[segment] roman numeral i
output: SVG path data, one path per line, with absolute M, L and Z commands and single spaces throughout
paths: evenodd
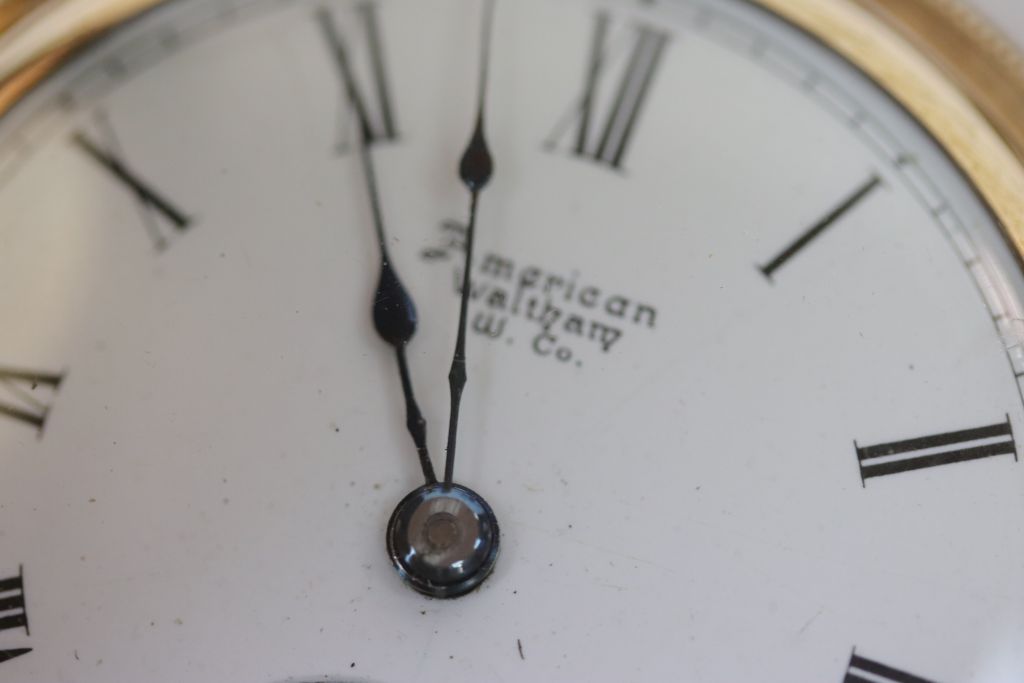
M 774 278 L 775 273 L 819 237 L 853 210 L 878 188 L 882 185 L 882 180 L 878 175 L 873 175 L 837 206 L 803 233 L 778 254 L 767 264 L 759 268 L 766 278 L 770 281 Z
M 599 12 L 596 18 L 582 95 L 566 117 L 557 125 L 544 143 L 548 150 L 555 150 L 568 138 L 575 126 L 572 150 L 575 155 L 615 169 L 621 169 L 643 108 L 648 98 L 655 75 L 663 59 L 669 36 L 665 31 L 646 25 L 639 25 L 632 29 L 631 40 L 632 45 L 625 68 L 610 100 L 605 103 L 599 96 L 601 81 L 618 65 L 613 43 L 609 38 L 611 19 L 607 12 Z
M 39 391 L 44 388 L 51 397 L 59 388 L 64 378 L 61 374 L 21 370 L 0 367 L 0 416 L 7 417 L 35 428 L 42 434 L 51 407 L 47 402 L 47 398 L 39 397 Z
M 862 481 L 873 478 L 1004 455 L 1013 455 L 1016 461 L 1018 457 L 1009 416 L 1004 422 L 977 428 L 967 429 L 864 447 L 855 444 Z

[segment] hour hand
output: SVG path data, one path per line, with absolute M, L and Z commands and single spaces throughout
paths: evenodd
M 417 327 L 417 315 L 414 303 L 398 277 L 387 249 L 387 239 L 379 191 L 371 148 L 374 136 L 363 97 L 354 77 L 344 40 L 336 30 L 328 13 L 324 10 L 317 15 L 338 71 L 345 92 L 352 105 L 358 120 L 359 132 L 358 154 L 362 168 L 372 217 L 375 236 L 378 242 L 381 261 L 380 275 L 372 306 L 372 315 L 377 333 L 395 349 L 406 407 L 406 424 L 415 445 L 427 485 L 437 481 L 426 445 L 426 423 L 415 399 L 406 356 L 406 347 L 414 335 Z
M 415 445 L 426 482 L 430 484 L 437 482 L 426 444 L 426 423 L 415 399 L 405 351 L 407 345 L 415 333 L 418 320 L 414 303 L 391 265 L 386 248 L 382 242 L 382 266 L 378 286 L 373 301 L 373 318 L 376 329 L 381 338 L 395 348 L 397 361 L 406 405 L 406 424 Z

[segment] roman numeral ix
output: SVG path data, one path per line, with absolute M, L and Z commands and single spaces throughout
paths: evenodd
M 73 133 L 72 140 L 76 147 L 84 153 L 86 157 L 96 163 L 136 197 L 140 213 L 140 218 L 156 249 L 162 252 L 168 245 L 168 239 L 164 237 L 158 224 L 158 218 L 162 218 L 177 232 L 182 233 L 188 229 L 191 222 L 190 218 L 147 182 L 124 161 L 116 134 L 107 117 L 100 112 L 96 116 L 96 124 L 104 139 L 103 144 L 98 143 L 83 131 Z
M 867 479 L 1004 455 L 1013 455 L 1016 462 L 1018 457 L 1009 416 L 1004 422 L 982 427 L 951 432 L 865 447 L 855 445 L 862 481 L 866 485 Z
M 39 389 L 47 389 L 51 396 L 58 390 L 64 378 L 62 374 L 39 372 L 0 367 L 0 416 L 10 418 L 35 428 L 42 434 L 51 406 L 38 395 Z
M 919 677 L 858 655 L 854 651 L 842 683 L 935 683 L 935 682 Z
M 363 141 L 368 144 L 384 141 L 395 141 L 398 136 L 384 56 L 384 51 L 375 2 L 360 2 L 357 7 L 362 32 L 365 37 L 373 86 L 375 117 L 371 111 L 371 101 L 359 85 L 356 77 L 347 42 L 338 29 L 331 11 L 324 7 L 315 14 L 339 75 L 346 104 L 346 110 L 354 110 Z M 338 149 L 347 149 L 348 145 L 341 143 Z
M 615 169 L 621 169 L 643 108 L 648 98 L 655 75 L 662 61 L 670 36 L 666 32 L 650 26 L 640 25 L 632 29 L 632 46 L 627 63 L 612 97 L 609 102 L 603 102 L 599 95 L 601 82 L 616 65 L 617 55 L 609 38 L 611 19 L 607 12 L 599 12 L 596 18 L 582 95 L 566 117 L 557 125 L 545 142 L 545 147 L 550 150 L 557 149 L 576 127 L 572 150 L 575 155 Z

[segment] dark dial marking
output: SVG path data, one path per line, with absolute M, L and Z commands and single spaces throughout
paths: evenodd
M 37 395 L 39 388 L 46 388 L 51 395 L 58 390 L 64 378 L 63 374 L 32 371 L 9 368 L 0 368 L 0 395 L 9 396 L 7 400 L 0 398 L 0 416 L 10 418 L 35 428 L 41 434 L 44 429 L 51 407 L 48 403 Z
M 450 418 L 446 452 L 445 483 L 452 484 L 456 450 L 460 408 L 463 392 L 467 381 L 466 364 L 466 336 L 469 301 L 471 297 L 471 274 L 473 263 L 474 243 L 480 194 L 490 181 L 494 172 L 494 164 L 485 135 L 485 115 L 488 86 L 490 50 L 494 11 L 494 0 L 488 0 L 484 6 L 483 28 L 481 33 L 480 66 L 475 124 L 470 140 L 460 161 L 459 172 L 460 179 L 470 193 L 470 200 L 466 236 L 466 249 L 456 346 L 449 374 L 450 396 Z
M 415 334 L 418 323 L 418 315 L 413 300 L 399 279 L 387 247 L 387 237 L 379 188 L 371 148 L 374 141 L 380 138 L 369 118 L 367 106 L 358 86 L 349 61 L 346 43 L 336 29 L 329 11 L 325 8 L 317 11 L 317 17 L 335 60 L 343 85 L 355 112 L 359 125 L 358 153 L 363 172 L 381 259 L 380 274 L 372 305 L 372 315 L 376 331 L 383 340 L 394 348 L 406 407 L 406 425 L 414 443 L 426 483 L 430 484 L 437 481 L 426 443 L 426 423 L 416 401 L 405 350 Z M 361 5 L 369 35 L 377 36 L 377 25 L 371 2 Z M 388 112 L 384 119 L 382 136 L 393 135 L 393 120 Z M 370 52 L 379 52 L 379 37 L 370 41 L 374 46 Z M 379 85 L 379 92 L 386 93 L 386 86 Z M 382 64 L 379 54 L 373 63 Z
M 22 648 L 16 649 L 0 650 L 0 663 L 2 663 L 32 652 L 32 648 Z
M 23 568 L 19 566 L 19 572 L 16 576 L 0 580 L 0 631 L 18 629 L 24 629 L 26 635 L 31 635 L 30 632 L 25 600 L 24 579 Z
M 97 126 L 101 131 L 105 140 L 104 144 L 97 143 L 83 131 L 78 131 L 73 134 L 72 139 L 77 148 L 84 152 L 87 158 L 97 163 L 137 198 L 140 211 L 140 218 L 156 249 L 161 252 L 168 247 L 168 241 L 161 231 L 157 218 L 163 218 L 177 233 L 183 233 L 191 226 L 191 220 L 188 215 L 160 193 L 125 162 L 114 130 L 104 115 L 100 114 L 96 116 Z
M 395 141 L 398 135 L 391 93 L 384 56 L 383 42 L 378 19 L 376 2 L 360 2 L 357 7 L 368 53 L 373 92 L 376 101 L 372 103 L 376 116 L 371 111 L 371 102 L 359 84 L 352 63 L 347 43 L 337 28 L 332 12 L 325 7 L 318 10 L 316 16 L 338 72 L 347 106 L 353 111 L 359 126 L 361 139 L 371 144 L 383 141 Z
M 545 142 L 545 147 L 550 150 L 557 148 L 575 124 L 575 136 L 572 150 L 575 155 L 615 169 L 621 169 L 643 108 L 649 96 L 654 77 L 662 61 L 670 36 L 665 31 L 646 25 L 636 26 L 631 37 L 632 46 L 625 69 L 610 101 L 602 103 L 599 92 L 601 82 L 616 60 L 609 39 L 611 19 L 607 12 L 599 12 L 596 17 L 582 94 L 570 112 L 555 128 Z M 593 128 L 595 120 L 602 121 L 595 136 Z
M 778 270 L 829 228 L 835 224 L 865 199 L 869 195 L 883 183 L 879 176 L 872 176 L 869 180 L 824 217 L 817 222 L 784 249 L 766 265 L 759 267 L 761 271 L 770 281 Z
M 933 681 L 922 678 L 884 664 L 859 656 L 854 651 L 842 683 L 878 683 L 882 681 L 889 683 L 936 683 Z
M 962 430 L 904 440 L 890 443 L 861 447 L 854 442 L 863 483 L 872 478 L 923 469 L 1005 455 L 1013 455 L 1016 462 L 1018 457 L 1010 421 L 1008 415 L 1005 422 L 983 427 Z

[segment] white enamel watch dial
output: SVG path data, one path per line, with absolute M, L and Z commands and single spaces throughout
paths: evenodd
M 0 680 L 22 683 L 370 681 L 754 681 L 1008 683 L 1024 680 L 1024 473 L 1017 454 L 1024 421 L 1020 269 L 992 214 L 940 145 L 879 87 L 815 40 L 757 6 L 736 0 L 513 0 L 498 3 L 487 57 L 486 130 L 495 173 L 479 199 L 468 313 L 466 385 L 454 479 L 492 507 L 502 548 L 489 576 L 458 600 L 431 599 L 409 589 L 389 559 L 384 533 L 399 501 L 425 481 L 409 432 L 394 350 L 381 341 L 370 316 L 382 263 L 362 153 L 374 169 L 388 255 L 420 317 L 405 352 L 437 477 L 442 478 L 449 413 L 448 373 L 459 313 L 469 194 L 457 171 L 477 113 L 482 3 L 466 0 L 348 2 L 175 0 L 152 10 L 88 49 L 0 119 L 0 604 Z M 444 550 L 474 511 L 457 505 L 427 535 Z

